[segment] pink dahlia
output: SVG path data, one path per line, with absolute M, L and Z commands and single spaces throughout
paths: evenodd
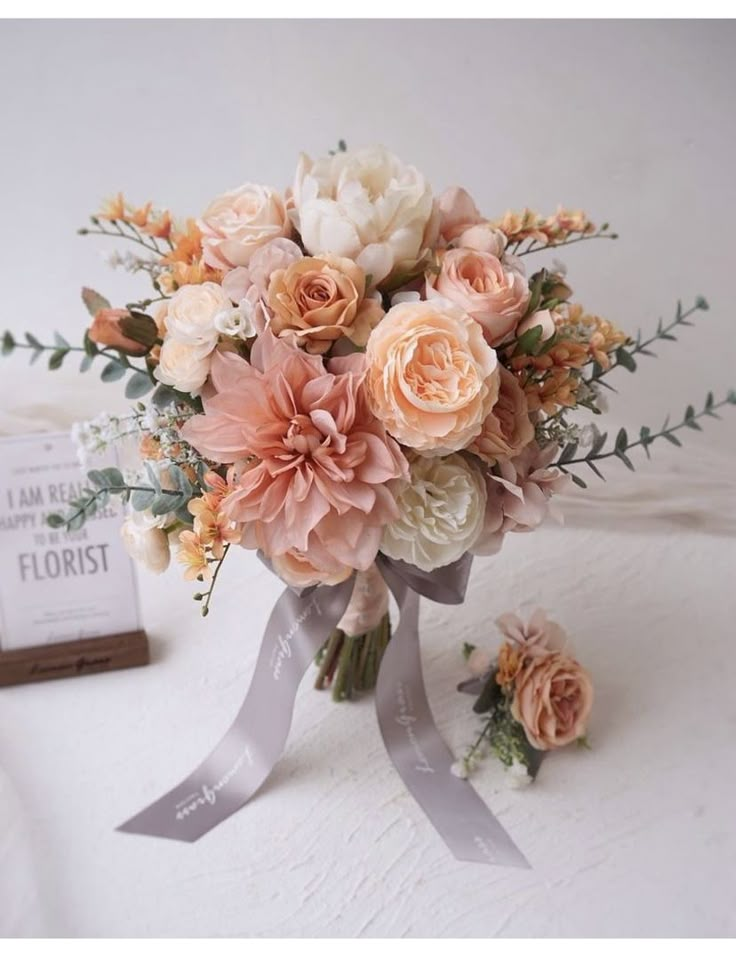
M 321 356 L 309 355 L 267 331 L 256 340 L 249 363 L 235 353 L 214 353 L 210 389 L 204 399 L 204 414 L 189 419 L 182 434 L 202 455 L 221 463 L 248 462 L 237 478 L 234 491 L 223 501 L 222 508 L 232 521 L 245 524 L 244 545 L 261 547 L 268 556 L 278 556 L 294 550 L 313 557 L 322 569 L 339 563 L 367 570 L 378 551 L 383 526 L 397 517 L 396 504 L 388 482 L 408 476 L 407 463 L 399 447 L 370 412 L 363 385 L 365 374 L 364 358 L 360 353 L 330 360 L 326 366 Z

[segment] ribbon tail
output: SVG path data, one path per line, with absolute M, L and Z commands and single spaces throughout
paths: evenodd
M 202 764 L 176 787 L 119 827 L 117 831 L 194 842 L 248 802 L 266 780 L 283 751 L 291 724 L 298 685 L 326 637 L 343 615 L 351 597 L 353 582 L 349 580 L 337 586 L 320 586 L 302 597 L 289 588 L 284 591 L 274 607 L 265 630 L 252 681 L 244 701 L 233 723 L 223 738 Z
M 427 698 L 422 671 L 418 629 L 419 597 L 401 578 L 400 573 L 384 565 L 382 572 L 399 606 L 400 622 L 383 656 L 376 688 L 376 708 L 380 729 L 389 755 L 403 781 L 457 860 L 529 868 L 529 863 L 469 782 L 454 776 L 451 771 L 454 757 L 437 730 Z

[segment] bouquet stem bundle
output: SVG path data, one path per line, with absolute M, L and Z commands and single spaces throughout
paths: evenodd
M 333 701 L 351 700 L 359 693 L 372 690 L 375 686 L 382 658 L 391 636 L 390 614 L 385 613 L 375 627 L 360 635 L 349 635 L 339 628 L 334 629 L 315 659 L 319 669 L 314 688 L 321 690 L 331 688 Z

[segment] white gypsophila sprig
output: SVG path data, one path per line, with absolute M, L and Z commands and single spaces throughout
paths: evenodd
M 77 448 L 77 455 L 81 465 L 86 466 L 90 457 L 107 451 L 110 447 L 139 432 L 135 414 L 122 417 L 113 414 L 101 413 L 92 420 L 74 423 L 71 430 L 71 437 Z

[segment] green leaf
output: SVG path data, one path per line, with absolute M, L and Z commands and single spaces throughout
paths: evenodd
M 151 511 L 154 516 L 160 516 L 177 509 L 182 505 L 182 497 L 163 492 L 156 495 L 150 506 Z
M 472 653 L 477 647 L 473 644 L 466 642 L 463 643 L 462 652 L 463 658 L 467 661 Z
M 60 333 L 56 332 L 54 334 L 54 339 L 55 343 L 59 348 L 67 350 L 71 349 L 71 345 Z
M 61 367 L 68 352 L 67 349 L 60 348 L 51 353 L 48 362 L 48 370 L 56 370 Z
M 152 487 L 157 493 L 160 493 L 161 489 L 159 478 L 149 462 L 145 460 L 144 465 L 148 477 Z
M 697 296 L 695 302 L 695 307 L 700 310 L 704 311 L 708 311 L 710 307 L 706 299 L 702 296 Z
M 117 360 L 110 360 L 101 371 L 101 380 L 108 383 L 117 381 L 125 376 L 126 369 L 124 365 Z
M 590 460 L 597 456 L 605 444 L 607 439 L 607 433 L 603 432 L 598 434 L 594 440 L 588 453 L 585 459 Z
M 615 454 L 631 471 L 635 471 L 635 468 L 633 464 L 626 454 L 623 449 L 616 449 Z
M 619 347 L 616 352 L 616 357 L 619 364 L 627 370 L 632 373 L 636 371 L 637 365 L 632 355 L 623 347 Z
M 99 349 L 96 343 L 92 341 L 89 335 L 89 330 L 85 330 L 83 341 L 83 346 L 86 353 L 89 357 L 93 357 L 99 353 Z
M 10 331 L 5 331 L 2 338 L 2 344 L 1 349 L 2 355 L 8 355 L 14 350 L 16 343 L 14 336 Z
M 136 490 L 132 492 L 131 500 L 131 504 L 134 510 L 138 511 L 142 511 L 150 507 L 156 496 L 155 490 Z
M 154 387 L 154 383 L 148 373 L 136 372 L 127 380 L 125 387 L 125 396 L 130 399 L 136 399 L 150 392 Z
M 558 459 L 558 463 L 565 463 L 574 458 L 578 448 L 578 442 L 571 442 L 564 447 Z
M 628 440 L 627 431 L 623 428 L 621 428 L 616 436 L 615 445 L 615 452 L 625 451 L 628 447 Z
M 533 327 L 528 330 L 518 338 L 514 351 L 514 356 L 523 355 L 533 355 L 536 348 L 540 342 L 543 332 L 543 327 L 539 325 Z
M 104 472 L 98 469 L 95 469 L 87 472 L 87 479 L 95 486 L 99 488 L 108 486 L 108 482 Z
M 126 484 L 122 472 L 116 467 L 107 467 L 101 471 L 105 477 L 107 485 L 113 487 L 124 487 Z
M 580 477 L 573 473 L 570 472 L 566 475 L 569 475 L 574 483 L 580 488 L 587 489 L 587 485 L 584 480 Z
M 62 514 L 54 513 L 50 514 L 46 517 L 46 524 L 50 527 L 54 529 L 60 528 L 65 525 L 65 520 Z
M 82 356 L 79 369 L 81 374 L 87 372 L 90 368 L 93 362 L 93 358 L 88 355 Z
M 25 335 L 25 339 L 29 346 L 34 347 L 34 350 L 41 350 L 44 348 L 40 342 L 32 333 L 26 332 Z
M 88 287 L 83 287 L 81 293 L 84 304 L 90 315 L 94 318 L 101 309 L 109 309 L 111 306 L 110 302 L 100 294 Z
M 161 384 L 155 390 L 151 399 L 154 406 L 158 409 L 163 409 L 177 402 L 177 392 L 168 386 Z
M 502 697 L 502 689 L 495 680 L 495 671 L 487 681 L 473 707 L 473 711 L 477 714 L 482 714 L 491 711 L 500 701 Z
M 605 477 L 599 469 L 595 464 L 593 460 L 588 459 L 586 462 L 589 467 L 601 480 L 605 481 Z
M 662 437 L 674 445 L 679 447 L 683 445 L 682 444 L 678 437 L 672 433 L 666 432 L 662 432 Z

